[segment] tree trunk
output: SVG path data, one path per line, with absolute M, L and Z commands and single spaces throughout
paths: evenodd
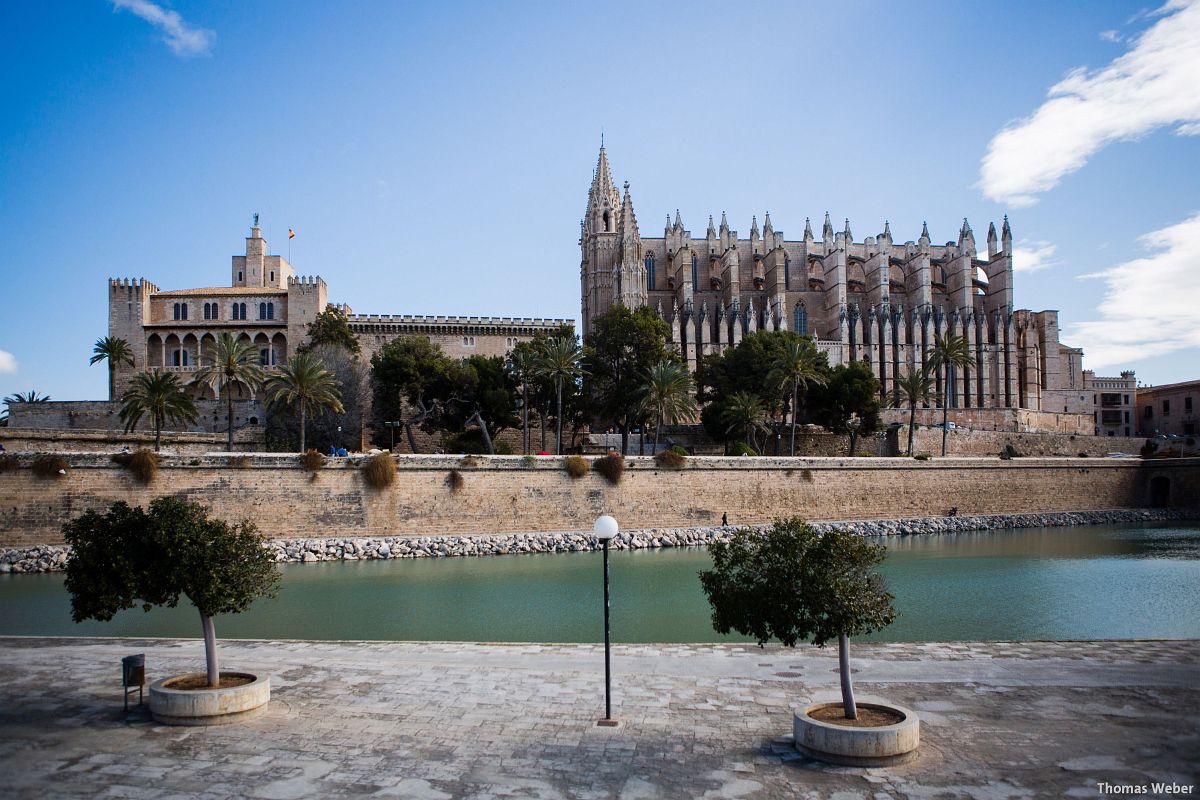
M 547 441 L 547 415 L 544 409 L 539 410 L 540 430 L 540 452 L 548 452 Z
M 480 427 L 481 433 L 483 439 L 489 455 L 495 455 L 493 443 L 486 424 L 477 408 L 473 413 L 472 417 Z
M 793 383 L 791 415 L 791 431 L 790 454 L 793 458 L 795 455 L 795 445 L 797 418 L 797 384 L 795 380 Z
M 627 455 L 628 449 L 628 422 L 627 418 L 620 424 L 621 440 L 621 455 L 623 456 Z
M 556 381 L 556 455 L 562 455 L 562 380 L 560 376 Z
M 942 457 L 946 457 L 947 447 L 948 425 L 948 405 L 950 393 L 950 368 L 948 363 L 945 369 L 945 376 L 943 390 L 943 415 L 942 448 L 941 453 Z
M 219 676 L 217 646 L 215 635 L 215 628 L 212 618 L 200 611 L 206 654 L 206 665 L 208 685 L 215 688 L 219 686 Z
M 227 395 L 227 423 L 228 427 L 227 442 L 227 451 L 233 452 L 233 403 L 231 387 L 231 383 L 227 381 L 225 387 Z
M 413 433 L 411 420 L 405 420 L 403 424 L 410 448 L 410 451 L 413 455 L 418 453 L 414 435 Z
M 115 399 L 114 395 L 115 393 L 115 372 L 111 358 L 109 360 L 109 400 L 111 401 Z
M 527 383 L 523 382 L 522 387 L 522 445 L 523 455 L 529 455 L 529 438 L 528 415 L 528 390 Z
M 159 414 L 157 413 L 153 415 L 155 430 L 155 450 L 157 453 L 160 449 L 161 441 L 161 431 L 163 422 Z
M 663 424 L 663 413 L 660 411 L 657 418 L 653 441 L 653 453 L 657 455 L 659 444 L 661 428 Z
M 916 405 L 915 402 L 910 405 L 910 422 L 908 436 L 907 456 L 912 457 L 913 453 L 913 445 L 915 422 L 915 415 Z
M 849 659 L 849 652 L 848 637 L 844 633 L 839 635 L 839 668 L 845 717 L 849 719 L 857 719 L 857 709 L 854 697 Z
M 850 434 L 850 450 L 849 454 L 852 458 L 855 454 L 856 450 L 857 433 L 856 430 L 851 429 Z
M 644 447 L 644 439 L 645 437 L 644 432 L 645 422 L 643 421 L 639 427 L 639 456 L 645 456 Z
M 300 450 L 301 454 L 306 453 L 306 417 L 305 404 L 301 400 L 300 407 Z

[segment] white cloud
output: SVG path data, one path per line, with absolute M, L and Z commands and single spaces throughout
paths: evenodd
M 4 350 L 0 350 L 0 374 L 11 373 L 17 372 L 18 368 L 17 360 L 13 354 Z
M 1200 212 L 1183 221 L 1144 235 L 1140 240 L 1149 251 L 1148 255 L 1084 277 L 1104 280 L 1107 284 L 1106 294 L 1099 307 L 1101 319 L 1078 323 L 1064 339 L 1083 344 L 1089 368 L 1102 368 L 1115 365 L 1130 367 L 1138 360 L 1166 354 L 1187 348 L 1200 348 L 1200 319 L 1195 312 L 1195 298 L 1200 295 L 1200 253 L 1194 245 L 1200 238 Z
M 149 0 L 111 0 L 115 10 L 127 10 L 158 28 L 163 34 L 163 40 L 176 55 L 183 57 L 208 54 L 215 37 L 214 31 L 187 25 L 177 11 L 169 10 Z
M 1113 43 L 1120 43 L 1123 39 L 1117 30 L 1106 30 L 1099 33 L 1099 38 L 1103 41 Z
M 1058 265 L 1059 261 L 1055 257 L 1057 248 L 1054 244 L 1045 241 L 1023 240 L 1014 244 L 1013 253 L 1013 268 L 1015 272 L 1034 272 Z
M 1130 50 L 1099 70 L 1078 67 L 1048 91 L 1048 98 L 1032 115 L 1007 126 L 994 136 L 982 161 L 980 186 L 986 197 L 1018 208 L 1036 203 L 1037 195 L 1056 186 L 1063 177 L 1083 167 L 1091 156 L 1114 141 L 1132 139 L 1164 126 L 1178 125 L 1177 133 L 1195 135 L 1200 121 L 1200 0 L 1171 0 L 1156 12 L 1159 20 L 1135 39 Z

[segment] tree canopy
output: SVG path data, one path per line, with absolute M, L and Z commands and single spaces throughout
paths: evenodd
M 627 452 L 629 428 L 649 415 L 636 401 L 641 393 L 646 375 L 652 366 L 667 357 L 666 339 L 670 331 L 665 321 L 646 306 L 632 312 L 620 303 L 593 320 L 593 330 L 586 336 L 584 352 L 585 388 L 596 414 L 602 421 L 616 424 L 622 432 L 622 451 Z
M 813 386 L 809 391 L 808 410 L 813 421 L 834 432 L 848 433 L 847 421 L 853 413 L 862 421 L 858 433 L 870 433 L 880 429 L 880 385 L 869 364 L 861 360 L 834 367 L 828 377 L 826 384 Z
M 109 620 L 118 612 L 141 604 L 146 611 L 155 606 L 175 607 L 182 595 L 198 609 L 204 628 L 210 685 L 217 686 L 217 658 L 212 616 L 244 611 L 259 597 L 275 595 L 280 581 L 279 573 L 255 526 L 247 520 L 233 526 L 222 520 L 209 518 L 204 506 L 173 497 L 160 497 L 151 503 L 149 513 L 120 501 L 103 514 L 90 510 L 63 526 L 64 540 L 72 548 L 67 560 L 65 585 L 71 596 L 72 618 L 77 622 L 87 619 Z
M 298 348 L 296 352 L 304 352 L 323 345 L 339 346 L 356 355 L 362 351 L 357 337 L 350 329 L 347 316 L 343 310 L 330 304 L 326 309 L 318 313 L 315 319 L 307 327 L 308 340 Z

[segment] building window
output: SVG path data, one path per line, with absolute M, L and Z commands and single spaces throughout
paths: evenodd
M 1184 412 L 1191 412 L 1193 409 L 1192 396 L 1184 397 Z
M 237 274 L 237 278 L 238 282 L 242 282 L 243 280 L 243 273 L 239 271 Z
M 802 301 L 795 304 L 793 326 L 796 332 L 803 335 L 807 333 L 807 318 L 806 307 Z
M 1148 405 L 1144 407 L 1143 418 L 1149 419 L 1153 417 L 1153 409 L 1152 405 Z
M 272 271 L 268 274 L 270 274 L 270 280 L 273 284 L 274 280 L 274 272 Z
M 272 320 L 274 319 L 274 307 L 273 302 L 267 302 L 267 319 Z
M 785 289 L 790 289 L 790 257 L 785 253 L 784 271 L 785 283 Z
M 260 365 L 265 366 L 269 366 L 272 362 L 272 352 L 270 348 L 260 348 Z
M 692 259 L 691 266 L 693 291 L 697 291 L 698 279 L 698 262 L 696 254 L 692 253 Z
M 188 320 L 188 303 L 175 303 L 173 307 L 173 320 Z
M 274 310 L 273 303 L 265 302 L 260 302 L 259 307 L 259 320 L 274 320 Z
M 462 347 L 475 347 L 475 336 L 463 336 L 462 339 Z
M 1169 400 L 1164 399 L 1162 402 L 1162 416 L 1170 416 L 1170 405 Z
M 655 260 L 653 254 L 647 254 L 644 260 L 644 264 L 647 277 L 647 287 L 649 291 L 655 289 Z
M 189 365 L 188 351 L 184 349 L 176 349 L 172 351 L 172 364 L 176 367 L 185 367 Z

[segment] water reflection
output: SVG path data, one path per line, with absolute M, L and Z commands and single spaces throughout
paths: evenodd
M 1180 526 L 1099 526 L 884 538 L 890 554 L 882 569 L 900 614 L 896 623 L 872 639 L 892 641 L 1200 637 L 1200 528 Z M 598 641 L 602 638 L 599 554 L 572 554 L 285 565 L 281 597 L 257 604 L 245 614 L 217 618 L 219 637 L 260 638 L 516 641 Z M 711 563 L 705 550 L 613 552 L 613 639 L 623 642 L 717 641 L 696 575 Z M 108 623 L 72 624 L 61 574 L 0 576 L 0 634 L 198 637 L 200 620 L 191 607 L 124 612 Z

